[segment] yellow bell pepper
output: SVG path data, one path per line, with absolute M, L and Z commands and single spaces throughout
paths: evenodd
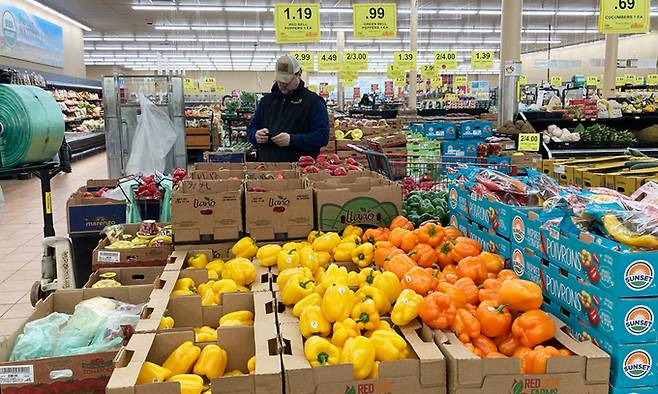
M 280 245 L 273 244 L 269 244 L 263 246 L 258 249 L 256 256 L 260 265 L 265 267 L 269 267 L 277 264 L 277 258 L 278 254 L 282 249 Z
M 323 297 L 318 294 L 314 292 L 309 294 L 296 303 L 293 308 L 292 312 L 295 317 L 300 317 L 302 312 L 306 307 L 311 306 L 321 306 L 322 298 Z
M 157 330 L 173 329 L 175 322 L 173 318 L 169 316 L 165 316 L 167 317 L 162 317 L 158 327 Z
M 238 285 L 237 288 L 237 292 L 250 292 L 250 289 L 247 287 L 246 286 Z
M 211 288 L 206 287 L 201 295 L 201 305 L 205 307 L 206 306 L 218 305 L 217 304 L 217 299 L 215 294 L 212 290 Z
M 352 253 L 357 247 L 357 245 L 351 242 L 342 242 L 336 246 L 333 250 L 333 257 L 334 261 L 339 262 L 347 262 L 352 261 Z
M 407 357 L 408 353 L 406 340 L 394 331 L 390 330 L 377 330 L 369 338 L 375 349 L 376 356 L 376 360 L 381 361 L 389 361 L 403 359 Z
M 332 365 L 340 363 L 340 349 L 325 338 L 317 336 L 311 336 L 304 342 L 304 351 L 306 359 L 310 362 L 311 366 L 314 367 L 325 365 Z
M 235 243 L 231 249 L 233 255 L 239 258 L 245 258 L 249 259 L 257 255 L 258 248 L 255 242 L 256 241 L 249 237 L 244 237 Z
M 314 273 L 319 267 L 319 261 L 316 254 L 311 247 L 304 247 L 299 250 L 299 259 L 301 266 L 309 268 Z
M 216 302 L 221 305 L 221 294 L 226 293 L 238 292 L 238 285 L 234 280 L 230 279 L 222 279 L 214 283 L 213 283 L 211 287 L 216 296 Z
M 314 279 L 313 275 L 309 269 L 305 267 L 294 267 L 296 268 L 291 268 L 280 271 L 277 277 L 276 282 L 280 292 L 282 291 L 290 278 L 293 276 L 300 274 L 305 278 L 310 279 Z
M 189 267 L 196 268 L 205 268 L 205 267 L 208 263 L 208 259 L 206 255 L 202 253 L 195 253 L 187 257 L 187 264 Z
M 402 289 L 401 286 L 400 280 L 395 273 L 389 271 L 385 271 L 380 275 L 376 276 L 373 282 L 373 287 L 377 288 L 383 292 L 391 303 L 395 301 L 398 297 Z
M 313 274 L 316 284 L 319 283 L 321 283 L 324 277 L 325 273 L 325 268 L 323 267 L 319 267 Z
M 324 267 L 328 266 L 331 261 L 332 255 L 328 252 L 317 252 L 316 250 L 316 256 L 318 260 L 320 267 Z
M 177 374 L 167 379 L 168 382 L 178 382 L 180 385 L 180 394 L 200 394 L 203 389 L 203 377 L 193 374 Z
M 362 241 L 360 237 L 354 234 L 350 235 L 349 235 L 342 238 L 341 243 L 352 243 L 358 246 L 359 245 L 363 242 Z
M 324 294 L 321 307 L 322 309 L 322 313 L 329 322 L 342 321 L 349 317 L 353 307 L 355 300 L 354 292 L 345 285 L 335 285 L 328 287 Z
M 208 263 L 205 268 L 209 271 L 213 271 L 220 275 L 224 267 L 225 263 L 223 260 L 219 259 L 215 259 Z
M 368 379 L 379 379 L 379 371 L 380 361 L 375 361 L 373 365 L 373 368 L 369 376 L 368 375 Z
M 201 352 L 197 361 L 194 366 L 193 371 L 195 374 L 205 376 L 209 379 L 212 379 L 223 375 L 227 364 L 227 352 L 217 345 L 212 344 L 204 347 Z
M 164 382 L 172 373 L 171 371 L 157 364 L 147 361 L 145 361 L 142 366 L 138 375 L 136 383 L 137 385 L 154 383 L 157 382 Z
M 293 305 L 312 293 L 315 287 L 314 279 L 308 279 L 299 274 L 289 279 L 281 293 L 281 302 L 285 305 Z
M 347 277 L 348 273 L 346 267 L 340 267 L 332 263 L 325 271 L 322 281 L 318 285 L 316 281 L 316 290 L 319 294 L 323 295 L 327 288 L 334 285 L 347 285 Z
M 193 295 L 197 293 L 187 289 L 185 290 L 174 290 L 171 292 L 171 296 L 174 297 L 180 296 L 184 296 Z
M 243 375 L 242 371 L 236 369 L 225 373 L 224 376 L 227 377 L 235 376 L 239 376 Z
M 351 225 L 347 225 L 343 230 L 342 235 L 343 239 L 348 236 L 351 235 L 355 235 L 360 238 L 363 234 L 363 229 L 357 226 Z
M 253 374 L 255 373 L 256 365 L 256 356 L 254 355 L 249 359 L 247 363 L 247 367 L 249 374 Z
M 283 243 L 282 250 L 283 251 L 287 252 L 294 249 L 295 250 L 299 249 L 298 248 L 298 244 L 296 242 L 292 241 L 284 244 Z
M 388 322 L 384 320 L 380 320 L 378 324 L 372 329 L 367 331 L 364 335 L 365 337 L 370 338 L 375 332 L 383 330 L 386 331 L 391 331 L 395 332 L 395 331 Z
M 374 302 L 378 312 L 381 315 L 387 314 L 391 309 L 391 304 L 384 292 L 373 286 L 363 286 L 357 290 L 355 294 L 357 301 L 364 301 L 371 298 Z
M 411 289 L 405 289 L 400 294 L 395 304 L 391 313 L 391 321 L 398 326 L 405 326 L 418 316 L 419 308 L 423 301 L 423 297 Z
M 374 284 L 374 280 L 377 276 L 381 275 L 381 271 L 374 269 L 371 267 L 367 267 L 362 269 L 359 273 L 359 286 L 370 286 Z
M 175 283 L 173 290 L 188 290 L 192 292 L 192 293 L 196 293 L 197 292 L 196 287 L 196 285 L 193 279 L 189 278 L 179 278 Z
M 358 287 L 359 276 L 358 272 L 354 271 L 349 271 L 347 277 L 347 285 L 351 287 Z
M 311 243 L 312 244 L 316 238 L 317 238 L 325 234 L 324 232 L 317 230 L 313 230 L 308 234 L 307 238 L 307 242 Z
M 217 333 L 216 329 L 208 326 L 202 326 L 202 327 L 194 329 L 195 333 L 195 342 L 199 343 L 202 342 L 217 342 Z
M 348 318 L 342 321 L 338 321 L 333 324 L 333 332 L 331 340 L 332 344 L 339 347 L 343 347 L 347 339 L 352 337 L 356 337 L 361 335 L 361 333 L 356 322 L 352 318 Z
M 315 238 L 312 243 L 312 246 L 315 251 L 324 252 L 330 252 L 341 242 L 341 238 L 336 232 L 330 232 Z
M 358 265 L 359 267 L 364 268 L 370 265 L 374 258 L 374 247 L 372 243 L 366 242 L 354 249 L 351 254 L 351 258 L 352 262 Z
M 355 304 L 352 309 L 351 314 L 351 318 L 357 322 L 357 326 L 362 330 L 369 330 L 375 328 L 380 321 L 380 317 L 375 304 L 372 299 L 366 299 Z
M 231 312 L 224 315 L 220 318 L 218 323 L 220 327 L 226 326 L 245 325 L 253 325 L 254 317 L 253 312 L 246 310 L 241 310 L 239 311 Z
M 162 367 L 170 370 L 173 375 L 186 374 L 190 372 L 199 356 L 201 349 L 190 341 L 186 341 L 180 345 L 170 354 L 162 365 Z
M 277 256 L 277 266 L 280 272 L 281 271 L 292 268 L 298 267 L 300 264 L 300 255 L 295 248 L 287 250 L 284 249 L 280 251 Z
M 303 337 L 307 338 L 313 335 L 319 335 L 324 337 L 328 336 L 331 330 L 331 324 L 323 315 L 322 309 L 317 306 L 307 306 L 302 312 L 300 316 L 300 331 Z
M 208 270 L 208 279 L 211 280 L 219 279 L 219 276 L 217 272 L 213 270 Z
M 341 353 L 340 363 L 351 363 L 353 366 L 353 373 L 355 380 L 362 380 L 368 377 L 374 367 L 375 357 L 375 348 L 368 338 L 361 336 L 347 339 Z
M 312 243 L 308 242 L 304 240 L 301 241 L 297 242 L 296 241 L 297 247 L 297 249 L 300 250 L 305 247 L 311 247 L 312 249 Z
M 246 258 L 238 257 L 227 261 L 222 272 L 222 279 L 233 279 L 237 285 L 249 285 L 255 280 L 257 273 L 256 268 L 252 262 Z

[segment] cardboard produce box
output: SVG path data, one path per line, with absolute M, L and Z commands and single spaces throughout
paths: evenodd
M 232 241 L 209 243 L 182 244 L 174 244 L 174 251 L 186 251 L 205 250 L 210 251 L 212 255 L 212 259 L 221 259 L 225 260 L 232 257 L 231 249 L 237 240 Z
M 9 394 L 34 393 L 102 392 L 114 368 L 113 361 L 119 349 L 101 352 L 8 362 L 17 338 L 23 331 L 24 323 L 18 330 L 3 337 L 0 341 L 0 392 Z M 24 321 L 26 323 L 43 318 L 54 312 L 72 314 L 77 304 L 84 300 L 101 296 L 133 304 L 148 303 L 153 285 L 138 286 L 107 288 L 59 290 L 51 294 L 44 300 L 38 302 L 33 313 Z
M 288 179 L 284 180 L 250 180 L 246 181 L 245 204 L 245 230 L 252 237 L 259 240 L 282 240 L 306 237 L 314 227 L 313 214 L 313 193 L 311 189 L 307 188 L 303 180 L 297 179 Z M 252 192 L 252 188 L 264 188 L 266 192 Z
M 97 282 L 102 279 L 100 275 L 110 272 L 117 274 L 114 279 L 123 286 L 149 285 L 153 285 L 156 279 L 161 275 L 164 270 L 164 266 L 141 266 L 139 267 L 105 268 L 103 268 L 96 270 L 91 274 L 89 279 L 83 288 L 90 288 Z
M 207 162 L 198 162 L 194 164 L 192 171 L 226 171 L 224 170 L 233 171 L 244 171 L 245 167 L 244 163 L 229 163 Z
M 102 268 L 112 268 L 144 266 L 160 266 L 165 264 L 169 256 L 173 250 L 173 245 L 135 247 L 126 249 L 109 249 L 110 242 L 108 238 L 104 238 L 99 241 L 98 246 L 92 251 L 92 272 Z M 126 224 L 124 227 L 124 233 L 135 235 L 140 228 L 140 224 Z M 162 227 L 164 224 L 158 223 L 158 227 Z
M 245 175 L 244 170 L 240 169 L 225 169 L 213 171 L 209 170 L 197 170 L 195 169 L 189 173 L 191 179 L 208 180 L 243 180 Z
M 304 355 L 303 342 L 298 323 L 279 324 L 283 346 L 282 360 L 285 376 L 285 392 L 299 394 L 308 393 L 412 393 L 446 393 L 446 360 L 433 341 L 431 332 L 421 330 L 421 325 L 417 322 L 413 322 L 406 326 L 397 328 L 400 335 L 407 341 L 416 356 L 408 359 L 381 362 L 379 366 L 379 379 L 355 381 L 352 364 L 339 364 L 312 368 Z
M 288 169 L 286 170 L 260 171 L 252 170 L 247 170 L 246 175 L 246 179 L 251 180 L 281 180 L 281 178 L 286 179 L 299 179 L 300 175 L 297 169 Z
M 383 135 L 379 135 L 367 138 L 367 142 L 371 144 L 376 144 L 382 148 L 391 147 L 401 146 L 405 146 L 407 142 L 406 132 L 395 132 L 395 133 Z
M 565 324 L 554 318 L 557 326 L 555 343 L 572 351 L 574 356 L 548 358 L 545 375 L 520 374 L 521 362 L 520 358 L 480 358 L 465 347 L 453 332 L 434 330 L 434 339 L 447 360 L 448 382 L 448 392 L 458 394 L 503 393 L 556 393 L 560 392 L 571 393 L 608 393 L 610 365 L 610 356 L 591 343 L 581 343 L 576 341 L 567 334 Z
M 503 151 L 502 155 L 510 158 L 510 165 L 522 168 L 531 168 L 536 169 L 541 171 L 543 167 L 542 160 L 542 155 L 537 153 L 529 152 L 517 152 Z
M 67 220 L 69 233 L 99 233 L 104 227 L 116 224 L 121 224 L 126 223 L 127 207 L 126 201 L 119 201 L 101 197 L 87 198 L 82 197 L 84 192 L 94 192 L 104 187 L 113 188 L 117 187 L 117 180 L 92 180 L 87 180 L 87 184 L 79 189 L 71 195 L 67 201 Z
M 240 237 L 243 231 L 242 214 L 242 181 L 194 180 L 185 180 L 172 192 L 171 203 L 172 224 L 174 231 L 175 242 L 198 241 L 209 241 L 235 239 Z
M 294 163 L 284 162 L 249 162 L 244 164 L 247 171 L 271 171 L 290 170 L 294 170 L 295 166 Z
M 623 155 L 621 156 L 615 156 L 596 158 L 592 158 L 569 160 L 553 166 L 554 177 L 560 185 L 565 186 L 573 184 L 577 185 L 576 170 L 577 168 L 590 167 L 603 164 L 619 163 L 623 163 L 629 160 L 632 157 Z M 582 184 L 582 181 L 579 177 L 578 179 Z

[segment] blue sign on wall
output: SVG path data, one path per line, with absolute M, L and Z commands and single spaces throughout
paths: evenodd
M 30 14 L 19 8 L 0 3 L 0 56 L 4 56 L 31 62 L 62 68 L 64 64 L 64 51 L 62 27 L 37 16 Z

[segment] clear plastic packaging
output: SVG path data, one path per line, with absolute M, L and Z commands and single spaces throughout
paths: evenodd
M 9 361 L 16 361 L 41 358 L 51 356 L 54 351 L 56 341 L 62 328 L 68 321 L 70 316 L 62 313 L 52 313 L 45 317 L 29 322 L 24 326 L 23 333 L 19 334 L 15 342 Z

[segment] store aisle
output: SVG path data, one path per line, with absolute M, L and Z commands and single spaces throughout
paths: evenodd
M 33 282 L 40 278 L 41 257 L 44 251 L 41 245 L 43 237 L 43 222 L 42 217 L 39 179 L 35 177 L 29 180 L 1 180 L 0 185 L 4 193 L 5 201 L 3 212 L 0 213 L 0 336 L 9 334 L 20 325 L 24 317 L 28 316 L 33 310 L 29 302 L 29 292 Z M 73 163 L 73 172 L 69 174 L 62 173 L 56 176 L 51 182 L 53 211 L 56 235 L 67 235 L 66 202 L 71 193 L 82 185 L 89 178 L 103 179 L 107 176 L 105 152 Z

